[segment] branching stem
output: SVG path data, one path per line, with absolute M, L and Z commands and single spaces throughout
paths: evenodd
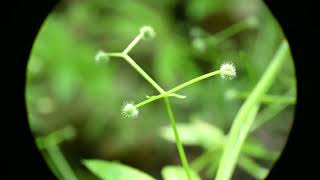
M 139 103 L 134 106 L 137 108 L 138 108 L 144 105 L 159 99 L 164 97 L 169 96 L 174 93 L 193 84 L 200 81 L 213 76 L 221 73 L 221 70 L 217 70 L 203 75 L 188 81 L 173 88 L 156 96 L 153 96 L 146 100 Z

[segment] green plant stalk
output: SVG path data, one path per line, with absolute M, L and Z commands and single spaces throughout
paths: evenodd
M 250 132 L 252 132 L 258 129 L 262 126 L 267 122 L 271 121 L 277 114 L 281 112 L 290 105 L 288 104 L 276 104 L 269 107 L 259 114 L 261 119 L 254 124 L 253 125 L 250 130 Z
M 141 31 L 135 38 L 126 48 L 122 53 L 127 55 L 136 44 L 141 40 L 144 35 Z
M 166 92 L 147 74 L 129 55 L 128 54 L 128 53 L 142 38 L 144 34 L 143 33 L 139 33 L 135 38 L 126 48 L 123 52 L 119 53 L 107 53 L 107 55 L 115 57 L 120 57 L 124 59 L 141 75 L 159 92 L 160 93 Z
M 135 62 L 131 57 L 126 54 L 120 53 L 107 53 L 108 56 L 113 57 L 118 57 L 123 58 L 127 62 L 141 75 L 159 92 L 165 92 L 150 76 L 137 64 Z M 172 94 L 169 96 L 171 96 L 182 99 L 186 97 L 186 96 L 181 95 L 177 94 Z
M 165 90 L 160 87 L 141 67 L 129 56 L 127 54 L 141 39 L 143 37 L 143 33 L 139 33 L 139 34 L 129 45 L 123 52 L 121 57 L 123 57 L 131 66 L 149 82 L 155 89 L 159 91 L 160 94 L 164 94 Z M 177 143 L 178 152 L 183 166 L 186 172 L 186 174 L 189 180 L 192 180 L 190 171 L 188 163 L 184 152 L 183 147 L 178 134 L 175 121 L 168 97 L 166 96 L 165 100 L 166 102 L 168 112 L 171 125 L 173 129 Z
M 249 18 L 253 18 L 255 17 L 250 17 L 248 18 L 243 20 L 230 26 L 222 31 L 219 32 L 212 35 L 207 39 L 206 40 L 208 44 L 215 45 L 219 44 L 219 43 L 224 41 L 228 38 L 248 28 L 249 28 L 253 27 L 247 22 L 251 19 Z
M 296 103 L 296 99 L 297 98 L 288 96 L 274 95 L 264 95 L 261 99 L 261 103 L 270 104 L 294 104 Z M 234 92 L 233 98 L 246 99 L 250 93 L 248 92 Z
M 46 148 L 49 156 L 50 156 L 53 162 L 63 178 L 63 179 L 68 180 L 78 180 L 78 179 L 75 175 L 73 171 L 67 161 L 64 157 L 63 153 L 61 151 L 58 146 L 54 145 L 51 146 Z
M 253 122 L 253 119 L 248 118 L 251 113 L 253 113 L 253 108 L 257 107 L 257 105 L 261 100 L 262 96 L 265 94 L 272 84 L 281 68 L 289 52 L 289 47 L 288 42 L 284 40 L 281 44 L 274 57 L 267 69 L 260 80 L 251 93 L 248 98 L 241 107 L 237 114 L 233 123 L 226 142 L 221 160 L 220 159 L 218 170 L 216 177 L 216 180 L 227 180 L 231 179 L 235 166 L 237 162 L 240 151 L 245 139 L 247 136 Z
M 266 123 L 272 120 L 275 116 L 281 112 L 291 104 L 273 104 L 267 108 L 258 115 L 258 118 L 259 120 L 255 122 L 250 130 L 250 132 L 252 132 L 256 130 L 262 126 Z M 294 91 L 294 88 L 290 89 L 285 95 L 289 95 L 293 93 L 291 92 Z
M 139 34 L 128 46 L 122 53 L 108 53 L 109 56 L 120 57 L 121 57 L 127 61 L 132 67 L 150 83 L 160 94 L 164 94 L 166 91 L 159 86 L 139 65 L 128 55 L 128 52 L 140 41 L 143 36 L 143 33 L 139 33 Z M 175 120 L 172 112 L 169 100 L 167 94 L 165 98 L 168 112 L 171 125 L 173 129 L 175 136 L 179 155 L 183 166 L 186 172 L 186 174 L 189 180 L 192 180 L 191 175 L 190 169 L 184 152 L 182 144 L 180 140 L 176 126 Z M 173 96 L 180 98 L 184 98 L 185 96 L 174 94 Z M 150 98 L 147 100 L 151 100 L 154 99 L 154 96 Z
M 266 177 L 269 171 L 269 170 L 263 167 L 262 167 L 258 164 L 252 159 L 246 156 L 242 155 L 239 158 L 239 163 L 238 161 L 239 166 L 243 169 L 248 173 L 254 177 L 258 179 L 262 179 Z
M 41 152 L 49 167 L 51 169 L 58 179 L 62 180 L 64 178 L 61 175 L 61 174 L 57 168 L 51 157 L 50 157 L 48 152 L 45 148 L 45 150 L 42 150 Z
M 209 164 L 210 161 L 208 160 L 212 160 L 209 158 L 211 158 L 212 152 L 208 151 L 205 152 L 201 154 L 201 155 L 191 162 L 190 166 L 191 166 L 194 171 L 198 172 L 202 170 L 207 164 Z
M 136 108 L 138 108 L 144 105 L 154 101 L 161 98 L 168 97 L 169 95 L 174 93 L 178 91 L 195 83 L 205 79 L 221 73 L 221 70 L 217 70 L 203 75 L 188 81 L 177 86 L 167 91 L 160 94 L 161 95 L 153 96 L 150 98 L 135 105 Z
M 167 96 L 164 99 L 165 101 L 168 113 L 171 125 L 172 126 L 176 141 L 176 143 L 178 151 L 180 158 L 181 161 L 184 169 L 189 180 L 192 180 L 191 175 L 191 173 L 189 165 L 184 151 L 183 146 L 180 139 L 176 125 L 175 119 L 173 114 L 169 99 Z
M 147 80 L 159 93 L 164 93 L 165 91 L 143 70 L 131 57 L 125 54 L 122 56 L 133 68 Z

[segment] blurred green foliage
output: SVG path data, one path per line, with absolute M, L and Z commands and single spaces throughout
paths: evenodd
M 269 63 L 283 37 L 281 30 L 274 18 L 260 0 L 164 0 L 160 1 L 144 0 L 66 0 L 61 2 L 46 20 L 34 44 L 28 67 L 26 94 L 30 125 L 35 137 L 44 137 L 71 125 L 77 133 L 72 140 L 64 142 L 58 138 L 63 153 L 79 179 L 96 179 L 81 163 L 81 159 L 95 159 L 118 160 L 144 171 L 157 178 L 161 177 L 161 169 L 166 165 L 179 163 L 175 145 L 166 142 L 158 135 L 158 130 L 169 123 L 163 102 L 157 101 L 142 108 L 140 119 L 128 120 L 121 117 L 120 109 L 124 101 L 131 100 L 138 102 L 147 95 L 153 95 L 157 92 L 125 62 L 115 58 L 106 64 L 95 64 L 94 57 L 97 51 L 101 49 L 109 52 L 122 51 L 137 34 L 142 25 L 151 25 L 157 32 L 156 40 L 140 42 L 130 54 L 143 69 L 165 88 L 168 89 L 202 74 L 218 69 L 222 62 L 231 61 L 236 64 L 238 77 L 232 81 L 226 81 L 219 78 L 212 78 L 180 92 L 188 97 L 182 100 L 172 99 L 173 108 L 177 121 L 187 124 L 193 116 L 215 125 L 217 132 L 228 132 L 233 119 L 244 99 L 239 98 L 228 98 L 228 89 L 233 89 L 240 93 L 250 91 L 258 81 Z M 259 159 L 268 148 L 280 154 L 285 143 L 293 118 L 294 104 L 282 104 L 272 103 L 262 105 L 261 116 L 258 112 L 257 121 L 262 118 L 265 122 L 251 135 L 259 146 L 245 145 L 249 155 L 256 155 Z M 295 97 L 295 79 L 293 62 L 289 60 L 267 94 L 283 96 Z M 225 30 L 238 23 L 244 22 L 248 17 L 256 17 L 258 24 L 254 27 L 232 30 L 230 36 L 225 37 Z M 186 147 L 189 160 L 193 160 L 205 150 L 200 147 Z M 272 165 L 273 161 L 258 161 L 261 166 L 269 169 Z M 243 157 L 244 169 L 250 168 L 251 161 Z M 251 179 L 245 174 L 241 174 L 236 179 Z M 198 38 L 203 50 L 193 43 Z M 200 129 L 204 134 L 209 125 Z M 208 143 L 207 138 L 203 137 L 204 143 Z M 218 44 L 210 43 L 214 39 Z M 190 135 L 191 140 L 196 138 Z M 206 175 L 201 174 L 205 180 Z
M 154 180 L 156 179 L 152 177 L 139 170 L 129 167 L 120 163 L 114 162 L 110 162 L 99 160 L 84 160 L 83 163 L 86 167 L 96 174 L 99 177 L 104 180 L 111 180 L 115 179 L 120 180 L 134 179 L 147 180 Z

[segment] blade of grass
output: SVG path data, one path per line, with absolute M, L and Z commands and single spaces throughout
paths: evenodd
M 255 131 L 256 130 L 262 126 L 266 123 L 271 121 L 275 119 L 273 118 L 276 116 L 286 108 L 291 105 L 289 104 L 273 104 L 260 113 L 257 118 L 258 120 L 253 125 L 250 131 L 251 132 Z M 292 97 L 293 92 L 294 92 L 294 88 L 290 89 L 285 95 L 291 95 Z
M 252 159 L 246 156 L 242 155 L 239 158 L 239 160 L 238 165 L 249 174 L 258 179 L 264 179 L 267 175 L 269 171 L 267 168 L 262 167 L 258 164 Z
M 184 169 L 189 180 L 192 180 L 191 175 L 191 173 L 189 165 L 184 151 L 183 146 L 180 140 L 180 139 L 176 125 L 175 119 L 173 114 L 170 102 L 168 97 L 164 97 L 169 117 L 171 125 L 173 129 L 174 134 L 176 139 L 176 143 L 178 151 L 180 158 L 181 161 Z
M 78 179 L 75 175 L 69 164 L 65 158 L 63 154 L 57 145 L 53 145 L 49 147 L 48 146 L 47 151 L 49 156 L 51 157 L 52 161 L 55 165 L 55 166 L 60 173 L 64 180 L 78 180 Z
M 225 144 L 223 154 L 221 159 L 219 163 L 218 172 L 217 170 L 216 180 L 227 180 L 231 179 L 234 170 L 237 163 L 239 154 L 242 146 L 246 138 L 253 123 L 254 118 L 250 118 L 254 113 L 254 109 L 258 110 L 258 104 L 260 103 L 261 99 L 270 87 L 276 78 L 276 77 L 282 66 L 287 58 L 289 50 L 289 45 L 285 39 L 280 46 L 267 69 L 251 93 L 248 98 L 241 107 L 236 116 L 233 123 Z

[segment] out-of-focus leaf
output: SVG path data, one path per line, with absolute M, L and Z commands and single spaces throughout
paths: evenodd
M 56 145 L 57 145 L 66 140 L 70 140 L 76 136 L 76 131 L 74 127 L 72 126 L 66 126 L 66 127 L 60 130 L 55 131 L 48 135 L 43 137 L 38 137 L 36 140 L 37 144 L 40 149 L 43 149 L 49 146 Z
M 207 173 L 208 176 L 214 176 L 214 174 L 215 174 L 219 164 L 219 162 L 221 158 L 222 152 L 223 154 L 223 149 L 219 149 L 215 151 L 213 151 L 213 153 L 210 157 L 209 155 L 211 162 L 210 160 L 209 165 L 206 173 Z
M 193 127 L 190 124 L 186 123 L 177 123 L 177 128 L 179 133 L 180 139 L 184 145 L 199 145 L 199 142 L 196 136 L 194 134 L 196 133 L 193 131 Z M 171 127 L 172 126 L 168 126 L 161 128 L 161 129 L 160 133 L 161 137 L 170 142 L 171 142 L 175 143 L 175 139 L 173 131 Z
M 217 127 L 215 126 L 200 120 L 196 120 L 189 123 L 177 123 L 177 127 L 179 134 L 181 140 L 184 145 L 198 145 L 208 149 L 220 147 L 222 144 L 224 137 L 223 131 Z M 171 127 L 172 126 L 166 126 L 161 129 L 160 132 L 161 137 L 171 142 L 175 143 L 175 139 L 173 131 Z
M 256 140 L 252 139 L 247 139 L 243 146 L 241 150 L 242 154 L 247 154 L 245 155 L 261 159 L 274 161 L 278 156 L 278 153 L 274 151 L 270 150 L 267 149 L 264 145 L 260 143 Z
M 187 12 L 190 17 L 196 20 L 200 20 L 206 17 L 211 14 L 213 14 L 221 10 L 226 7 L 226 5 L 231 1 L 229 0 L 189 0 L 187 4 Z
M 186 180 L 188 179 L 186 173 L 182 167 L 178 166 L 165 166 L 162 170 L 161 172 L 164 179 L 165 180 Z M 191 171 L 191 176 L 193 180 L 201 180 L 200 176 L 197 173 L 192 170 Z
M 156 179 L 147 174 L 139 170 L 123 164 L 117 162 L 113 162 L 100 160 L 83 160 L 82 163 L 94 174 L 100 178 L 104 180 L 126 180 L 130 179 L 135 180 L 154 180 Z
M 222 130 L 218 127 L 201 120 L 196 119 L 189 123 L 177 123 L 177 127 L 182 144 L 187 145 L 196 146 L 200 146 L 207 150 L 210 150 L 222 148 L 224 142 L 225 136 Z M 257 141 L 258 140 L 250 139 L 246 140 L 240 152 L 248 156 L 266 160 L 275 160 L 279 154 L 274 151 L 268 150 L 265 146 Z M 164 139 L 170 142 L 175 143 L 175 137 L 171 126 L 165 126 L 160 129 L 160 136 Z
M 195 131 L 198 133 L 196 136 L 201 144 L 206 148 L 208 149 L 217 148 L 221 146 L 222 146 L 224 139 L 224 132 L 218 127 L 208 123 L 204 121 L 198 120 L 194 120 L 193 123 Z
M 267 175 L 269 171 L 269 170 L 263 167 L 258 164 L 252 159 L 246 156 L 243 156 L 243 155 L 239 157 L 238 165 L 239 165 L 241 169 L 242 169 L 254 177 L 258 179 L 264 179 Z

